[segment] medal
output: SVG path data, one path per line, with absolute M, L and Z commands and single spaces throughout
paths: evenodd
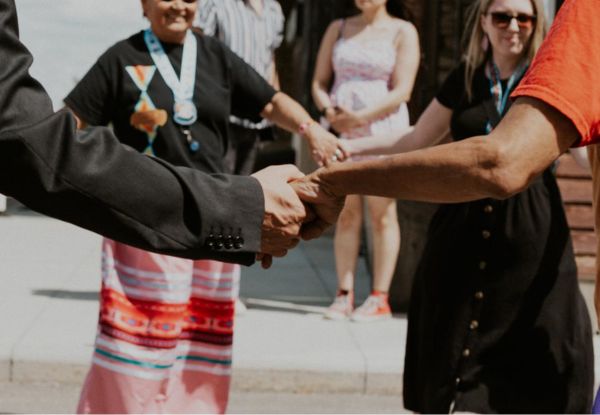
M 197 110 L 195 104 L 190 100 L 185 100 L 187 101 L 175 102 L 174 107 L 174 111 L 173 120 L 177 123 L 184 126 L 188 126 L 194 124 L 197 120 Z
M 197 57 L 197 41 L 191 30 L 187 31 L 183 49 L 183 53 L 181 65 L 181 72 L 179 80 L 160 42 L 150 28 L 144 32 L 144 39 L 151 56 L 157 68 L 163 79 L 172 92 L 174 97 L 173 118 L 174 122 L 183 127 L 183 131 L 185 135 L 189 147 L 192 152 L 198 151 L 200 144 L 191 137 L 190 126 L 194 124 L 198 118 L 198 112 L 193 100 L 196 76 Z

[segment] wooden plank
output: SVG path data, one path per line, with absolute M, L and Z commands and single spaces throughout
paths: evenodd
M 595 256 L 596 252 L 596 248 L 597 240 L 596 236 L 594 232 L 586 231 L 579 231 L 575 230 L 571 232 L 573 243 L 574 250 L 576 255 L 586 255 Z
M 594 231 L 594 211 L 591 205 L 570 205 L 565 205 L 565 210 L 569 227 L 573 230 L 577 230 Z
M 558 179 L 558 183 L 563 200 L 567 204 L 571 203 L 584 204 L 591 204 L 592 200 L 592 185 L 591 180 L 569 179 Z
M 578 277 L 580 280 L 591 281 L 595 281 L 595 256 L 576 256 L 576 261 L 578 272 Z
M 590 173 L 579 165 L 570 154 L 563 154 L 558 160 L 558 165 L 556 173 L 557 177 L 562 178 L 577 178 L 582 179 L 591 178 Z

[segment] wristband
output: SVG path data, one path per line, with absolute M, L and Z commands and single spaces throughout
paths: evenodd
M 305 122 L 299 125 L 298 134 L 301 136 L 306 136 L 308 129 L 315 123 L 312 119 L 310 120 Z

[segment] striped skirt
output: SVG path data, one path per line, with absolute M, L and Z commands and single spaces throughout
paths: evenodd
M 234 318 L 234 303 L 239 291 L 240 266 L 207 260 L 195 261 L 146 252 L 105 238 L 102 250 L 102 283 L 99 322 L 91 368 L 84 384 L 77 413 L 223 413 L 226 408 L 230 384 Z

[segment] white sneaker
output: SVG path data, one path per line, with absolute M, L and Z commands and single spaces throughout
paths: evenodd
M 350 319 L 355 322 L 370 322 L 391 319 L 392 316 L 390 307 L 386 296 L 384 297 L 372 294 L 366 299 L 364 303 L 353 312 Z
M 354 298 L 352 293 L 344 294 L 338 293 L 335 298 L 333 302 L 329 307 L 324 314 L 324 318 L 332 320 L 343 320 L 348 318 L 352 314 Z

